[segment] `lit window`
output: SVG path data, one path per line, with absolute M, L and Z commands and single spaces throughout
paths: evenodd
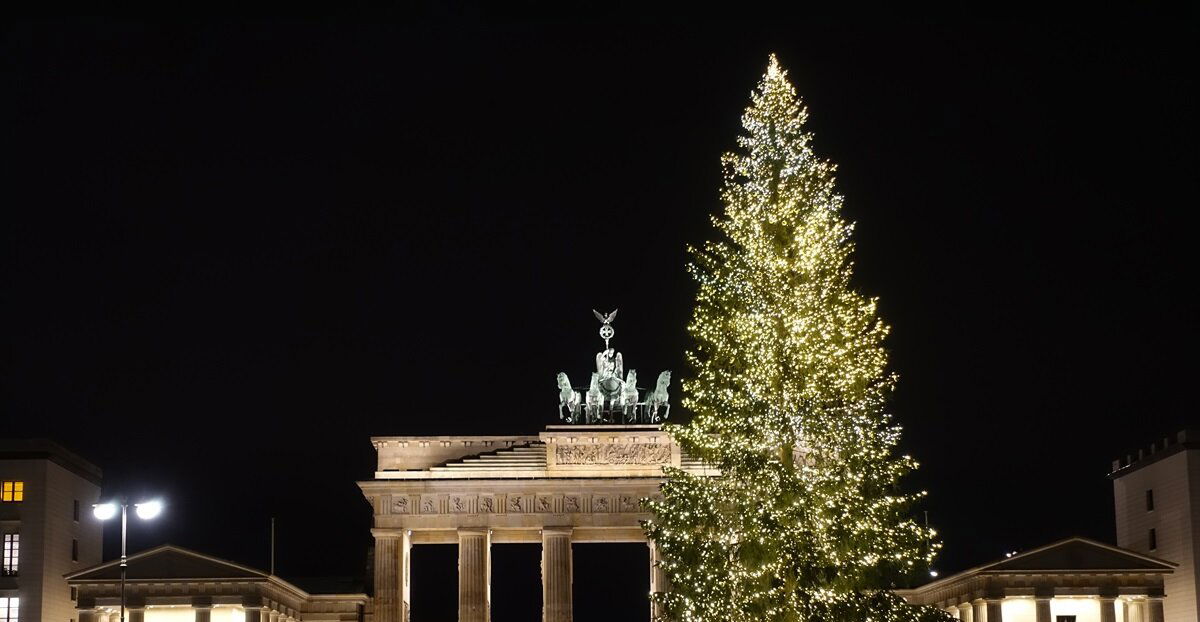
M 24 485 L 24 481 L 3 481 L 0 485 L 0 501 L 7 502 L 19 502 L 23 501 Z
M 1156 550 L 1157 546 L 1156 530 L 1154 528 L 1150 528 L 1148 536 L 1149 550 Z
M 15 576 L 18 574 L 19 552 L 19 533 L 8 533 L 3 535 L 2 567 L 1 571 L 4 576 Z
M 1148 511 L 1154 511 L 1154 498 L 1152 488 L 1145 491 L 1146 509 Z
M 12 597 L 10 598 L 0 597 L 0 622 L 17 622 L 19 609 L 19 597 Z

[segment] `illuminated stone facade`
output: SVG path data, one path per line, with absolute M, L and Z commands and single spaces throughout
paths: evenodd
M 408 622 L 411 605 L 411 547 L 431 543 L 456 543 L 459 547 L 459 621 L 482 622 L 490 619 L 490 548 L 493 544 L 541 542 L 544 622 L 569 622 L 572 618 L 572 542 L 647 542 L 639 521 L 649 517 L 640 507 L 640 499 L 657 495 L 666 465 L 704 473 L 706 467 L 686 458 L 657 425 L 551 426 L 537 436 L 379 437 L 371 439 L 379 457 L 375 479 L 358 483 L 374 511 L 372 532 L 376 540 L 374 622 Z M 650 592 L 661 590 L 662 574 L 651 567 Z M 648 546 L 648 563 L 653 564 L 654 551 Z
M 126 575 L 126 621 L 131 622 L 361 622 L 365 619 L 369 601 L 367 595 L 362 593 L 312 594 L 278 577 L 252 568 L 171 545 L 164 545 L 128 556 Z M 79 622 L 119 622 L 121 599 L 119 559 L 68 575 L 67 580 L 77 595 L 77 612 L 71 616 Z
M 0 440 L 0 479 L 10 484 L 9 491 L 0 502 L 0 531 L 8 547 L 17 546 L 15 560 L 6 559 L 0 577 L 0 599 L 19 599 L 19 618 L 22 622 L 41 620 L 65 622 L 75 617 L 75 607 L 63 575 L 101 562 L 102 526 L 92 515 L 91 508 L 100 495 L 101 469 L 56 443 L 44 439 L 24 440 Z M 15 497 L 12 488 L 18 481 L 21 485 L 20 498 Z
M 1164 580 L 1174 569 L 1174 565 L 1159 559 L 1084 538 L 1071 538 L 956 574 L 915 589 L 897 591 L 910 602 L 942 608 L 957 619 L 967 622 L 1163 622 Z
M 1200 431 L 1183 431 L 1113 463 L 1113 470 L 1109 477 L 1113 482 L 1118 546 L 1158 557 L 1179 564 L 1174 573 L 1166 579 L 1165 622 L 1194 622 L 1200 619 L 1200 575 L 1197 571 L 1197 564 L 1200 560 Z

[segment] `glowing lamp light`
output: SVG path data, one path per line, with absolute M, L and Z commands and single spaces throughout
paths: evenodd
M 937 578 L 939 575 L 938 571 L 932 569 L 929 571 L 929 575 L 934 578 Z
M 160 514 L 163 508 L 162 501 L 154 500 L 142 503 L 135 504 L 135 511 L 138 517 L 145 520 L 153 519 Z
M 110 502 L 106 503 L 98 504 L 93 505 L 93 513 L 96 518 L 100 520 L 107 520 L 113 518 L 117 513 L 117 504 Z

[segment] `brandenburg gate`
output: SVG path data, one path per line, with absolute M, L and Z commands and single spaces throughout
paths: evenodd
M 656 387 L 645 394 L 637 388 L 635 370 L 624 377 L 622 356 L 608 347 L 615 313 L 597 314 L 606 348 L 596 356 L 596 367 L 588 387 L 577 390 L 559 373 L 559 413 L 564 424 L 549 426 L 537 436 L 390 436 L 371 439 L 379 457 L 374 479 L 358 483 L 373 509 L 375 622 L 408 622 L 411 608 L 411 547 L 426 544 L 458 544 L 458 618 L 460 622 L 490 621 L 491 545 L 508 543 L 541 543 L 543 622 L 572 621 L 572 544 L 583 542 L 647 542 L 639 521 L 650 517 L 641 508 L 640 499 L 658 496 L 665 465 L 702 473 L 705 467 L 687 458 L 659 426 L 669 411 L 666 391 L 670 373 L 660 373 Z M 650 592 L 662 591 L 664 576 L 657 568 L 653 543 L 649 543 Z

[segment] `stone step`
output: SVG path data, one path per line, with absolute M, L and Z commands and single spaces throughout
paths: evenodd
M 546 460 L 473 460 L 465 462 L 449 462 L 447 466 L 497 466 L 508 465 L 517 466 L 540 465 L 545 465 Z

